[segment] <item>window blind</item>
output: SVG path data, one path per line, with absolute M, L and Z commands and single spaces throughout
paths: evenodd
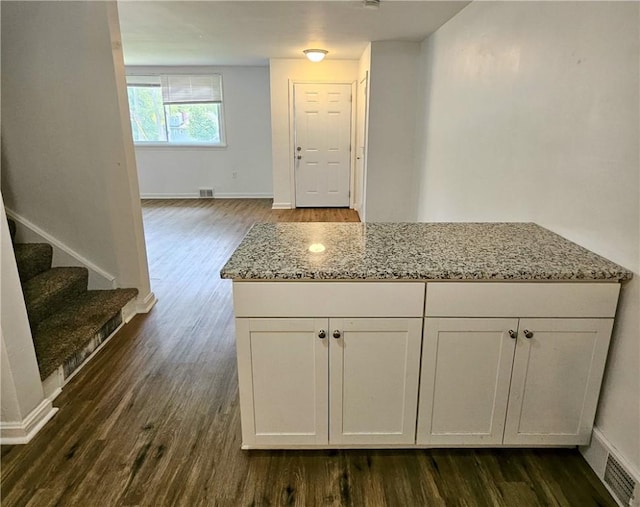
M 222 88 L 221 77 L 218 73 L 213 75 L 165 75 L 161 76 L 163 98 L 164 104 L 175 104 L 213 102 L 222 103 Z
M 160 76 L 149 76 L 127 75 L 126 78 L 127 85 L 140 86 L 161 86 L 161 81 Z

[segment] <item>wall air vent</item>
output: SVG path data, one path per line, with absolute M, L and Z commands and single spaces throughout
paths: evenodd
M 213 198 L 214 196 L 214 190 L 211 188 L 200 188 L 199 191 L 199 197 L 202 198 Z
M 604 474 L 604 482 L 609 486 L 611 491 L 616 497 L 622 506 L 632 506 L 634 498 L 634 491 L 637 485 L 633 478 L 613 456 L 609 453 Z

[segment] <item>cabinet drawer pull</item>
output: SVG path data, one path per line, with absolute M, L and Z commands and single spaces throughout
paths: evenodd
M 513 330 L 509 330 L 508 333 L 510 337 L 510 338 L 515 339 L 517 338 L 517 332 Z
M 320 330 L 318 334 L 318 336 L 320 339 L 324 339 L 326 336 L 326 331 L 324 330 Z
M 526 329 L 524 330 L 524 334 L 527 339 L 531 339 L 534 335 L 535 334 L 531 331 Z
M 339 339 L 341 336 L 341 332 L 338 330 L 334 330 L 333 335 L 333 336 L 335 339 Z

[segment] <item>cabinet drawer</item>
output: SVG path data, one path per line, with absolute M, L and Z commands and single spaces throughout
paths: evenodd
M 236 317 L 415 317 L 421 317 L 423 313 L 425 284 L 417 282 L 400 283 L 388 282 L 233 282 L 234 309 Z
M 436 283 L 427 283 L 425 312 L 427 317 L 591 317 L 611 318 L 615 316 L 620 283 L 485 283 L 481 282 L 463 283 Z

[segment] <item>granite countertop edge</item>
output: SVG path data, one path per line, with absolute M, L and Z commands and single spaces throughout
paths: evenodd
M 272 274 L 258 273 L 238 273 L 231 271 L 221 271 L 220 276 L 223 280 L 245 281 L 316 282 L 347 282 L 351 281 L 370 282 L 387 282 L 391 281 L 414 282 L 604 282 L 624 282 L 632 279 L 633 273 L 627 271 L 618 273 L 601 273 L 593 275 L 583 276 L 572 274 L 542 273 L 533 273 L 529 275 L 517 275 L 511 276 L 499 274 L 493 275 L 480 274 L 476 275 L 445 276 L 429 275 L 417 276 L 401 274 L 385 275 L 355 275 L 349 276 L 344 273 L 279 273 Z
M 369 275 L 349 276 L 342 274 L 334 274 L 318 273 L 314 274 L 280 273 L 273 275 L 267 275 L 260 273 L 236 273 L 226 270 L 223 275 L 222 271 L 219 278 L 237 281 L 305 281 L 326 282 L 330 281 L 341 282 L 358 281 L 365 282 L 388 281 L 417 282 L 511 282 L 584 282 L 616 283 L 628 281 L 633 277 L 632 273 L 605 274 L 590 276 L 559 275 L 554 273 L 533 274 L 530 276 L 515 276 L 511 277 L 502 275 L 490 276 L 483 275 L 473 276 L 411 276 L 399 274 L 391 276 L 373 276 Z
M 632 272 L 538 225 L 530 223 L 317 223 L 271 223 L 253 225 L 220 272 L 221 278 L 242 281 L 440 281 L 463 282 L 623 282 L 632 279 Z M 313 256 L 307 252 L 310 230 L 340 254 L 328 255 L 325 264 L 320 266 L 311 265 Z M 512 251 L 505 251 L 505 243 Z

